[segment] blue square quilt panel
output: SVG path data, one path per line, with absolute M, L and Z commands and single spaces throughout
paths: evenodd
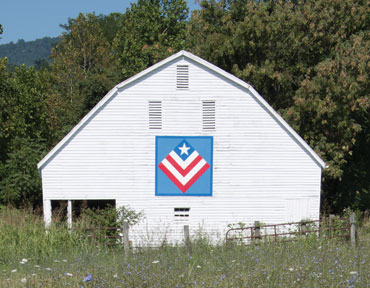
M 213 160 L 213 136 L 156 136 L 156 196 L 212 196 L 212 182 Z

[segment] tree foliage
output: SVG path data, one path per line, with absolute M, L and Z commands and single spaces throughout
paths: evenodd
M 46 150 L 45 139 L 47 136 L 48 130 L 45 124 L 46 115 L 44 106 L 45 102 L 44 86 L 37 73 L 32 67 L 28 69 L 24 66 L 18 67 L 15 73 L 10 73 L 5 70 L 6 63 L 6 59 L 2 59 L 0 65 L 0 141 L 1 145 L 0 150 L 0 200 L 4 203 L 10 203 L 16 205 L 28 202 L 33 203 L 39 203 L 41 196 L 41 182 L 37 170 L 37 164 L 41 156 Z
M 53 60 L 51 67 L 52 74 L 50 75 L 52 80 L 55 84 L 51 87 L 53 95 L 50 107 L 55 114 L 55 118 L 63 120 L 57 127 L 61 127 L 66 126 L 70 128 L 85 114 L 113 87 L 117 80 L 116 61 L 110 47 L 110 45 L 104 37 L 100 24 L 101 18 L 93 14 L 80 14 L 76 19 L 69 19 L 68 25 L 62 25 L 66 31 L 61 37 L 59 42 L 52 51 L 51 56 Z M 52 103 L 59 103 L 56 106 Z
M 186 20 L 188 16 L 188 10 L 185 0 L 138 0 L 137 3 L 132 3 L 131 8 L 127 9 L 122 18 L 120 29 L 114 40 L 114 49 L 119 59 L 119 63 L 124 80 L 125 79 L 143 70 L 157 62 L 182 49 L 185 45 Z

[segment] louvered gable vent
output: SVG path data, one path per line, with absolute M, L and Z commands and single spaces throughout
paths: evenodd
M 176 84 L 178 89 L 188 89 L 189 87 L 189 66 L 187 65 L 177 65 L 177 80 Z
M 202 101 L 203 119 L 203 130 L 215 130 L 215 101 Z
M 149 129 L 162 129 L 162 102 L 160 101 L 149 101 Z

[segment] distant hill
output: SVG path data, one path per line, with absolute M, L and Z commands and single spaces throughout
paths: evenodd
M 11 42 L 7 44 L 0 44 L 0 58 L 7 57 L 9 65 L 19 65 L 24 64 L 28 66 L 34 66 L 37 68 L 44 65 L 50 61 L 49 57 L 51 49 L 58 40 L 58 38 L 44 37 L 44 38 L 31 41 L 24 41 L 22 38 L 15 43 Z

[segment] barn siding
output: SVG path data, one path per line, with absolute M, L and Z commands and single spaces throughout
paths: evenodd
M 319 218 L 321 168 L 290 134 L 255 99 L 249 91 L 209 69 L 187 58 L 178 58 L 121 89 L 92 117 L 81 128 L 42 168 L 43 195 L 45 200 L 54 199 L 116 199 L 118 206 L 127 205 L 139 211 L 144 210 L 146 220 L 131 230 L 131 238 L 135 240 L 135 244 L 182 240 L 183 224 L 189 224 L 192 235 L 201 230 L 209 235 L 223 237 L 228 224 L 240 222 L 250 224 L 257 220 L 267 223 L 278 223 L 290 220 L 300 221 L 302 212 L 292 212 L 298 205 L 306 205 L 304 218 Z M 213 197 L 195 197 L 155 196 L 155 139 L 156 135 L 191 136 L 214 136 Z M 216 100 L 216 131 L 202 131 L 202 100 Z M 148 102 L 152 100 L 162 100 L 162 130 L 149 130 L 148 117 Z M 182 90 L 176 88 L 176 68 L 178 64 L 189 64 L 190 89 Z M 174 222 L 174 207 L 191 207 L 189 222 Z

